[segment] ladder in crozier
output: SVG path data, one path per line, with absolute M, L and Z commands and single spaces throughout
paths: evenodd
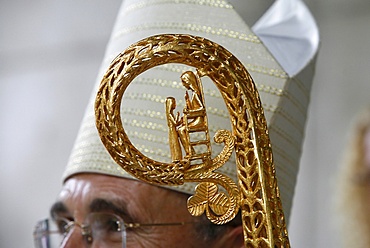
M 190 110 L 185 108 L 183 112 L 184 116 L 185 132 L 187 140 L 188 148 L 189 153 L 186 154 L 185 159 L 189 159 L 190 169 L 198 169 L 203 163 L 206 167 L 211 161 L 211 153 L 212 151 L 208 126 L 208 121 L 207 117 L 203 91 L 202 82 L 197 75 L 197 82 L 199 87 L 202 106 L 202 108 L 195 110 Z M 196 120 L 198 118 L 203 118 L 202 125 L 191 126 L 192 121 Z

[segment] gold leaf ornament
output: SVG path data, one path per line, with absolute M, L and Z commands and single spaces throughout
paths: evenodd
M 205 210 L 208 217 L 210 215 L 209 210 L 215 215 L 221 215 L 225 214 L 229 207 L 230 203 L 228 197 L 223 193 L 218 193 L 218 188 L 216 184 L 212 183 L 199 183 L 196 188 L 194 195 L 188 199 L 188 211 L 194 216 L 201 216 Z

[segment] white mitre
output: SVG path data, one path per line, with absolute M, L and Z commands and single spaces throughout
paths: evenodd
M 299 165 L 314 67 L 314 62 L 319 42 L 318 31 L 314 19 L 304 4 L 298 0 L 277 0 L 251 30 L 229 2 L 221 0 L 125 0 L 119 12 L 97 81 L 69 161 L 62 180 L 78 173 L 99 173 L 122 177 L 132 178 L 124 170 L 115 163 L 102 144 L 95 126 L 94 103 L 98 86 L 111 61 L 131 44 L 149 36 L 168 33 L 172 34 L 177 33 L 201 36 L 221 45 L 235 55 L 244 65 L 251 75 L 259 91 L 268 125 L 283 208 L 287 222 L 289 218 Z M 166 162 L 171 161 L 164 107 L 164 102 L 167 96 L 183 96 L 184 90 L 181 85 L 179 76 L 190 67 L 176 64 L 168 64 L 145 72 L 136 78 L 125 93 L 122 105 L 122 120 L 125 131 L 134 145 L 143 153 L 155 160 Z M 230 122 L 223 100 L 212 83 L 203 82 L 210 132 L 220 129 L 230 129 Z M 236 180 L 236 167 L 235 159 L 218 170 Z M 194 184 L 185 184 L 172 189 L 190 194 L 194 194 Z M 238 4 L 248 9 L 248 0 Z M 217 153 L 217 146 L 213 152 Z

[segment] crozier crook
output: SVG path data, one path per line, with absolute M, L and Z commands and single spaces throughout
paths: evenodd
M 188 182 L 199 182 L 195 195 L 188 199 L 188 208 L 192 215 L 201 215 L 204 211 L 212 223 L 223 224 L 233 219 L 240 208 L 242 217 L 245 247 L 289 247 L 289 241 L 279 194 L 266 122 L 258 92 L 250 75 L 241 62 L 223 47 L 204 38 L 188 35 L 159 35 L 144 39 L 132 45 L 114 59 L 103 78 L 96 98 L 95 107 L 96 123 L 99 134 L 104 145 L 112 157 L 122 168 L 135 177 L 146 182 L 158 185 L 178 185 Z M 164 163 L 149 158 L 140 152 L 131 142 L 122 125 L 120 110 L 121 101 L 126 89 L 136 76 L 149 69 L 166 63 L 179 63 L 193 67 L 199 72 L 199 76 L 207 76 L 212 80 L 220 92 L 229 112 L 232 130 L 220 130 L 215 136 L 216 142 L 224 142 L 225 146 L 219 155 L 212 159 L 209 152 L 202 156 L 187 147 L 185 156 L 179 156 L 178 152 L 171 163 Z M 238 176 L 237 185 L 231 178 L 215 171 L 227 161 L 234 149 Z M 206 120 L 206 112 L 204 107 L 196 113 L 183 111 L 185 116 L 195 119 L 197 114 Z M 222 186 L 228 194 L 218 193 L 217 185 Z M 200 159 L 200 163 L 192 164 L 192 158 Z M 187 132 L 191 131 L 190 123 Z M 204 130 L 197 127 L 193 130 Z M 204 208 L 204 200 L 207 204 Z

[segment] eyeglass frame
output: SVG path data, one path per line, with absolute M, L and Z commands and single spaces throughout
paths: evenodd
M 66 218 L 61 217 L 57 220 L 62 220 L 66 221 L 67 228 L 67 232 L 64 234 L 57 230 L 38 230 L 41 224 L 47 221 L 52 221 L 54 222 L 58 219 L 48 218 L 42 219 L 36 223 L 33 234 L 34 242 L 39 241 L 42 237 L 46 237 L 52 234 L 59 234 L 64 236 L 63 239 L 70 233 L 74 226 L 78 225 L 81 229 L 81 233 L 83 237 L 86 237 L 86 242 L 93 242 L 94 238 L 92 235 L 93 233 L 91 229 L 90 225 L 88 225 L 71 220 L 69 220 Z M 201 221 L 186 221 L 176 222 L 154 223 L 138 223 L 134 222 L 130 223 L 126 223 L 121 217 L 117 215 L 112 213 L 100 212 L 90 212 L 85 220 L 90 216 L 96 214 L 102 214 L 109 215 L 114 217 L 118 220 L 119 226 L 117 229 L 117 232 L 122 232 L 122 248 L 126 248 L 127 238 L 126 229 L 136 229 L 142 227 L 147 227 L 180 226 L 188 224 L 192 224 L 201 223 Z M 47 225 L 47 229 L 49 229 L 49 225 Z

